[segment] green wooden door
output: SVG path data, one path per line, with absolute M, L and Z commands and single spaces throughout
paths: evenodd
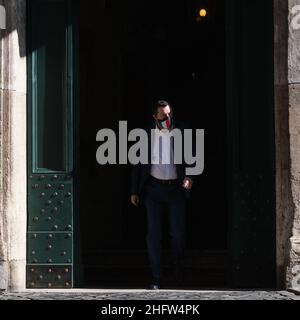
M 74 254 L 74 204 L 73 117 L 74 96 L 73 91 L 72 19 L 70 1 L 62 0 L 30 0 L 28 4 L 28 103 L 28 220 L 27 259 L 27 288 L 71 288 L 74 284 L 73 278 Z
M 232 287 L 269 288 L 275 287 L 276 283 L 275 269 L 276 263 L 276 234 L 275 185 L 274 105 L 273 52 L 273 0 L 262 1 L 256 0 L 228 0 L 227 5 L 227 92 L 229 164 L 228 171 L 229 188 L 228 193 L 230 218 L 229 227 L 230 283 Z

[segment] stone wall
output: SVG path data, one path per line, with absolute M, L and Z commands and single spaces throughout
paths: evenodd
M 290 151 L 289 116 L 288 102 L 289 100 L 288 83 L 288 2 L 280 0 L 274 0 L 274 77 L 275 127 L 276 161 L 276 207 L 277 233 L 276 237 L 277 241 L 276 245 L 277 249 L 277 286 L 282 289 L 286 287 L 286 270 L 289 259 L 287 252 L 289 252 L 289 239 L 291 235 L 294 208 L 292 203 L 290 171 Z
M 0 147 L 0 289 L 20 290 L 25 288 L 26 239 L 26 122 L 26 41 L 25 34 L 26 0 L 1 0 L 0 4 L 6 8 L 7 21 L 6 26 L 7 30 L 0 30 Z
M 289 27 L 288 48 L 288 77 L 289 99 L 289 131 L 290 139 L 289 143 L 290 149 L 290 181 L 293 213 L 291 217 L 291 224 L 290 235 L 286 252 L 288 256 L 287 280 L 287 286 L 291 288 L 300 290 L 300 0 L 289 0 L 289 16 L 288 23 Z

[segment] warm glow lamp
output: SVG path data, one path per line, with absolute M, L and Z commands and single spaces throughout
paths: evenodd
M 204 9 L 201 9 L 199 12 L 199 16 L 202 17 L 206 17 L 207 13 L 208 12 Z

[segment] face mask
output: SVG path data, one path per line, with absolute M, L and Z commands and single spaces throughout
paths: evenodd
M 170 114 L 170 116 L 166 116 L 165 118 L 161 120 L 157 120 L 157 125 L 160 130 L 165 129 L 169 130 L 173 128 L 173 118 Z

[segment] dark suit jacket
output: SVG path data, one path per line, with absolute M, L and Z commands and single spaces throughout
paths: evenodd
M 148 164 L 140 164 L 132 166 L 131 177 L 131 195 L 137 195 L 141 197 L 143 196 L 143 189 L 151 173 L 151 130 L 156 128 L 156 124 L 154 123 L 143 129 L 147 132 L 148 136 L 148 151 L 149 159 Z M 188 166 L 184 161 L 184 155 L 183 157 L 183 164 L 176 165 L 178 178 L 182 183 L 186 177 L 192 180 L 195 178 L 193 176 L 186 176 L 186 169 Z M 182 123 L 176 122 L 174 120 L 174 128 L 182 130 L 188 129 L 188 126 Z M 186 190 L 182 188 L 184 192 L 187 199 L 190 197 L 190 191 Z M 183 142 L 183 153 L 184 151 L 184 140 Z

